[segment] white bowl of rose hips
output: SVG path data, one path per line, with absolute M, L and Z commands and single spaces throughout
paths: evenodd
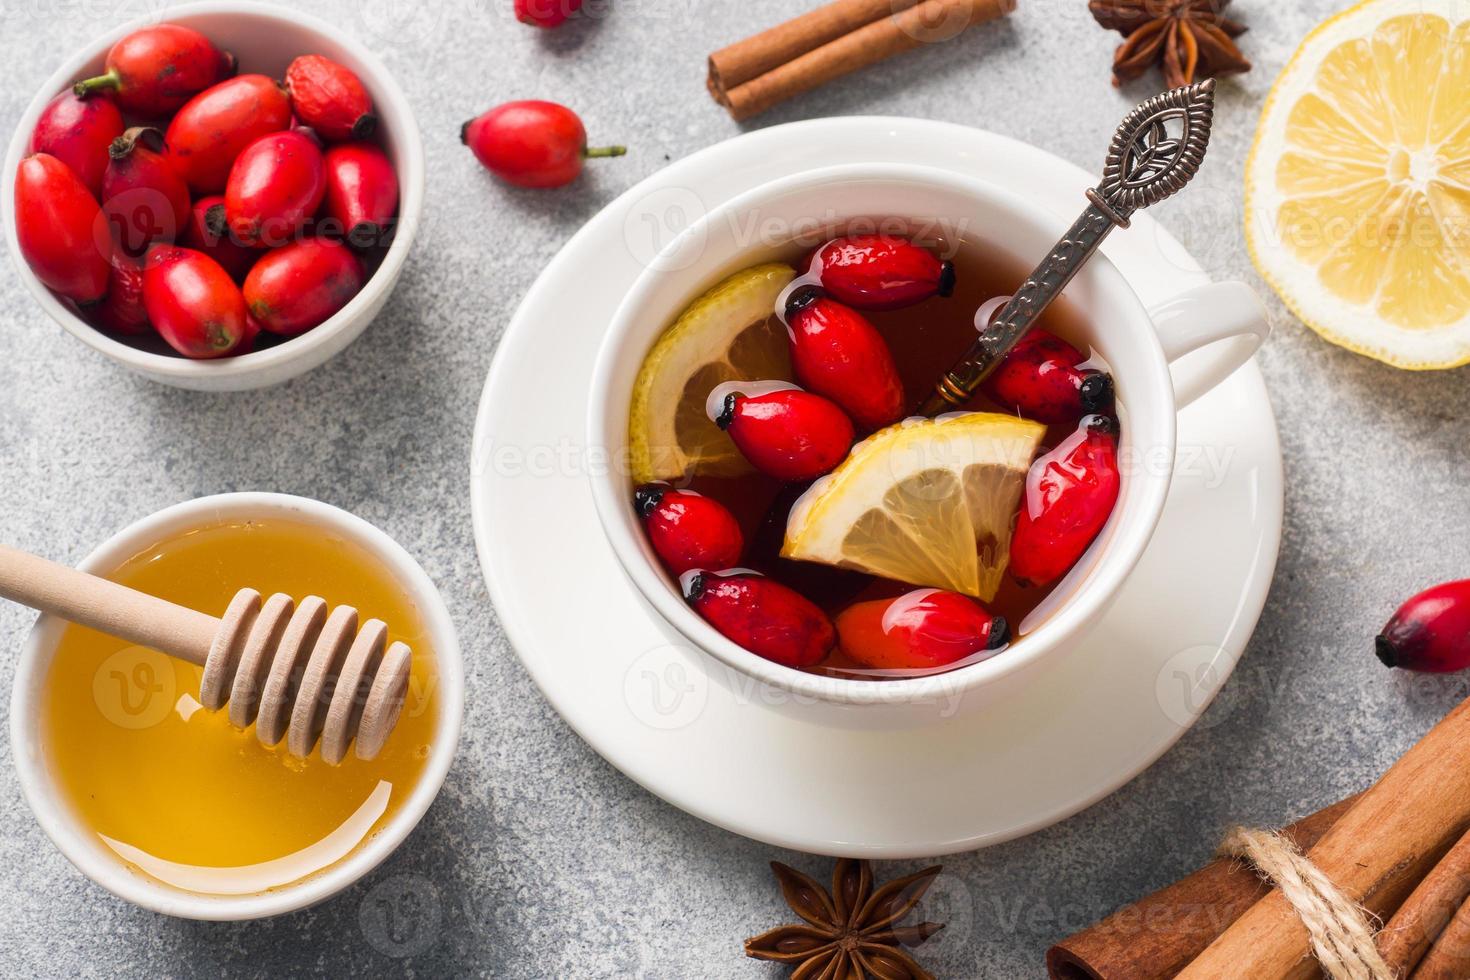
M 155 381 L 198 391 L 247 390 L 281 383 L 323 364 L 354 341 L 381 310 L 399 277 L 423 213 L 425 163 L 421 135 L 404 94 L 375 56 L 326 22 L 299 12 L 257 3 L 213 2 L 181 6 L 122 26 L 92 42 L 61 66 L 34 97 L 11 140 L 4 170 L 5 233 L 20 276 L 44 310 L 68 332 L 114 361 Z

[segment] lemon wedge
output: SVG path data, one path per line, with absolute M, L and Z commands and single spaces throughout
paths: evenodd
M 1302 44 L 1276 82 L 1265 107 L 1246 172 L 1246 231 L 1248 246 L 1261 273 L 1300 319 L 1329 341 L 1404 369 L 1441 369 L 1470 363 L 1470 208 L 1470 9 L 1460 0 L 1368 0 L 1322 23 Z
M 862 441 L 839 468 L 814 485 L 790 512 L 782 556 L 849 568 L 910 584 L 951 590 L 990 601 L 999 587 L 1008 561 L 1014 522 L 1028 470 L 1046 429 L 1041 424 L 998 413 L 972 413 L 898 423 Z
M 794 268 L 774 262 L 750 268 L 728 277 L 690 304 L 658 341 L 644 360 L 636 380 L 630 410 L 630 463 L 634 481 L 677 480 L 693 472 L 720 476 L 739 475 L 750 467 L 729 437 L 706 416 L 706 400 L 712 388 L 727 381 L 789 380 L 791 373 L 787 332 L 774 313 L 779 294 L 796 277 Z

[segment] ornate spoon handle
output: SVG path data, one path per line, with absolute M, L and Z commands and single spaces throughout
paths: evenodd
M 919 414 L 932 415 L 963 404 L 1073 278 L 1115 227 L 1128 228 L 1132 214 L 1170 197 L 1188 183 L 1198 171 L 1207 149 L 1213 118 L 1215 81 L 1211 79 L 1155 96 L 1131 112 L 1114 134 L 1101 184 L 1087 192 L 1089 206 L 953 368 L 941 378 Z

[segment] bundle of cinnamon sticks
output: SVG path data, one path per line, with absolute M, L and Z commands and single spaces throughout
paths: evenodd
M 1367 791 L 1308 817 L 1282 831 L 1346 896 L 1386 923 L 1374 939 L 1379 953 L 1397 977 L 1426 980 L 1470 977 L 1470 742 L 1469 699 L 1448 715 Z M 1269 887 L 1240 861 L 1222 858 L 1179 882 L 1149 896 L 1051 948 L 1046 962 L 1053 980 L 1233 980 L 1237 978 L 1312 978 L 1321 972 L 1310 952 L 1308 931 L 1280 891 Z
M 822 7 L 714 53 L 709 60 L 708 89 L 737 121 L 748 119 L 785 100 L 861 68 L 922 45 L 950 39 L 974 25 L 998 18 L 1015 10 L 1016 0 L 835 0 Z

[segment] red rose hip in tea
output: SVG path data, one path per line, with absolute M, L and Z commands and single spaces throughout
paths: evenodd
M 958 593 L 934 589 L 920 589 L 897 598 L 859 602 L 842 611 L 834 620 L 843 652 L 867 666 L 878 669 L 925 669 L 949 665 L 979 652 L 998 650 L 1009 642 L 1009 628 L 1004 618 L 992 616 L 978 601 Z
M 395 215 L 398 202 L 398 183 L 392 163 L 379 147 L 368 143 L 350 143 L 329 148 L 325 155 L 326 192 L 325 201 L 326 214 L 337 222 L 349 243 L 360 248 L 382 243 Z
M 254 141 L 267 134 L 288 129 L 291 119 L 291 107 L 285 91 L 275 80 L 261 74 L 246 74 L 224 81 L 200 93 L 183 106 L 167 127 L 165 137 L 171 162 L 195 194 L 223 193 L 236 158 Z
M 791 365 L 799 384 L 837 403 L 862 431 L 871 431 L 898 422 L 904 414 L 904 390 L 893 356 L 881 335 L 860 313 L 825 296 L 815 286 L 799 286 L 788 297 L 783 315 L 790 334 Z
M 94 196 L 100 197 L 103 176 L 109 160 L 108 149 L 113 140 L 122 135 L 125 127 L 121 113 L 111 99 L 103 98 L 82 98 L 67 90 L 55 97 L 42 112 L 31 138 L 30 153 L 49 153 L 68 166 Z
M 292 130 L 265 135 L 250 144 L 235 161 L 230 172 L 225 193 L 226 221 L 231 232 L 243 245 L 285 245 L 300 231 L 319 208 L 326 192 L 326 176 L 323 155 L 317 142 L 301 131 Z
M 149 246 L 157 242 L 174 242 L 187 226 L 190 214 L 190 197 L 187 185 L 167 161 L 162 132 L 152 127 L 134 127 L 112 142 L 109 148 L 110 161 L 104 175 L 101 204 L 114 240 L 122 252 L 130 258 L 141 259 Z
M 224 267 L 237 282 L 243 280 L 256 261 L 264 254 L 261 250 L 241 244 L 230 234 L 226 218 L 224 198 L 221 194 L 198 198 L 191 207 L 190 217 L 179 243 L 208 255 Z
M 720 388 L 712 400 L 721 402 L 714 422 L 726 432 L 748 461 L 763 473 L 779 480 L 796 482 L 810 480 L 831 471 L 846 457 L 855 436 L 852 422 L 833 401 L 795 388 L 783 388 L 762 394 L 748 396 L 736 390 L 719 397 Z
M 744 545 L 743 535 L 737 521 L 727 508 L 711 497 L 658 484 L 647 484 L 635 490 L 634 503 L 654 550 L 668 570 L 676 575 L 695 569 L 715 571 L 731 568 L 738 564 Z
M 836 635 L 831 622 L 821 609 L 795 591 L 766 577 L 748 573 L 724 575 L 702 572 L 686 573 L 682 583 L 686 600 L 711 625 L 728 639 L 764 658 L 791 667 L 810 667 L 823 659 L 835 643 Z
M 84 306 L 104 297 L 111 272 L 106 225 L 97 201 L 75 173 L 61 159 L 39 152 L 20 161 L 15 180 L 14 202 L 17 237 L 22 256 L 38 279 L 52 290 Z
M 1032 329 L 1017 343 L 983 384 L 983 393 L 998 405 L 1028 418 L 1051 425 L 1075 423 L 1084 416 L 1111 410 L 1114 392 L 1111 375 L 1099 370 L 1081 367 L 1085 359 L 1081 352 L 1061 338 L 1040 329 Z
M 315 327 L 335 314 L 357 294 L 366 279 L 362 264 L 350 248 L 340 242 L 319 238 L 310 238 L 270 251 L 257 262 L 246 278 L 243 289 L 249 311 L 265 330 L 278 334 L 295 335 Z
M 1435 586 L 1411 598 L 1400 607 L 1376 639 L 1376 654 L 1385 665 L 1419 672 L 1442 673 L 1457 671 L 1470 667 L 1470 580 L 1461 580 Z
M 92 309 L 90 318 L 98 327 L 115 334 L 129 336 L 146 334 L 150 327 L 143 296 L 144 273 L 142 264 L 125 256 L 114 254 L 107 293 L 103 300 Z
M 935 296 L 949 297 L 955 286 L 955 269 L 951 262 L 940 260 L 929 251 L 901 237 L 882 235 L 858 235 L 835 239 L 818 249 L 812 257 L 809 274 L 817 278 L 823 291 L 834 300 L 861 310 L 886 311 L 910 306 Z
M 157 24 L 133 32 L 116 43 L 106 56 L 105 74 L 76 83 L 74 93 L 84 97 L 106 92 L 124 111 L 149 118 L 160 118 L 178 110 L 193 96 L 235 72 L 235 60 L 229 53 L 221 51 L 204 35 L 189 28 L 173 24 Z
M 287 69 L 285 81 L 295 112 L 303 124 L 312 128 L 324 139 L 333 142 L 365 139 L 375 131 L 377 122 L 371 99 L 358 76 L 345 66 L 319 55 L 304 55 L 295 59 Z
M 245 304 L 239 288 L 219 264 L 200 252 L 174 245 L 157 245 L 150 251 L 146 261 L 143 283 L 143 295 L 149 321 L 175 350 L 187 357 L 205 359 L 227 356 L 235 352 L 247 332 Z
M 1117 499 L 1121 482 L 1117 462 L 1117 423 L 1107 416 L 1089 416 L 1060 446 L 1037 461 L 1028 476 L 1026 491 L 1010 550 L 1010 573 L 1025 586 L 1046 586 L 1058 580 L 1076 564 L 1106 523 Z
M 487 169 L 508 183 L 529 188 L 554 188 L 570 183 L 578 177 L 587 158 L 623 156 L 627 148 L 620 146 L 588 148 L 585 128 L 580 119 L 572 110 L 551 101 L 525 100 L 503 104 L 464 124 L 461 129 L 461 140 Z

